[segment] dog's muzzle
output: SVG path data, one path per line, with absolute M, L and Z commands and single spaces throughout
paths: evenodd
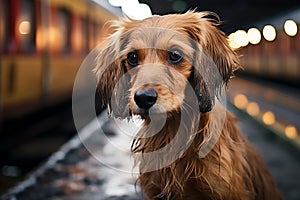
M 134 96 L 134 100 L 138 107 L 144 109 L 144 110 L 148 110 L 155 104 L 158 97 L 158 95 L 156 91 L 152 88 L 148 89 L 139 90 L 137 91 Z

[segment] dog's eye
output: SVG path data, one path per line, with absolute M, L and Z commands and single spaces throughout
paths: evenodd
M 177 49 L 173 49 L 169 51 L 168 54 L 168 58 L 167 56 L 168 61 L 172 64 L 177 64 L 181 62 L 183 58 L 183 53 L 179 50 Z
M 138 60 L 139 60 L 137 52 L 133 51 L 135 52 L 130 52 L 127 56 L 127 60 L 128 64 L 132 67 L 136 67 L 138 64 Z

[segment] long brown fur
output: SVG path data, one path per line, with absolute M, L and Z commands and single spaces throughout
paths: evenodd
M 114 115 L 120 117 L 127 117 L 133 114 L 141 114 L 145 120 L 144 125 L 135 138 L 132 145 L 132 151 L 135 155 L 135 160 L 141 171 L 138 181 L 147 199 L 217 199 L 268 200 L 283 199 L 261 157 L 248 141 L 240 132 L 237 126 L 235 117 L 224 109 L 219 103 L 214 103 L 214 99 L 218 94 L 218 89 L 227 84 L 233 73 L 239 66 L 239 60 L 237 55 L 229 46 L 225 34 L 216 27 L 219 22 L 208 18 L 211 13 L 204 13 L 188 12 L 184 14 L 175 14 L 163 16 L 155 16 L 141 21 L 131 20 L 123 20 L 115 24 L 116 31 L 100 46 L 95 72 L 99 80 L 98 86 L 103 105 L 108 105 Z M 182 113 L 192 113 L 191 107 L 184 110 L 180 109 L 186 98 L 184 87 L 189 83 L 195 90 L 195 94 L 199 96 L 199 109 L 204 111 L 191 116 L 187 121 L 194 126 L 184 128 L 189 147 L 183 151 L 177 152 L 178 159 L 163 167 L 159 166 L 164 160 L 168 160 L 167 155 L 160 157 L 143 158 L 143 155 L 156 151 L 166 146 L 175 139 L 180 125 Z M 141 88 L 155 88 L 158 94 L 157 103 L 163 107 L 167 114 L 167 119 L 161 130 L 153 135 L 147 127 L 151 120 L 145 113 L 141 113 L 133 98 L 135 92 Z M 166 58 L 170 45 L 181 46 L 186 58 L 176 66 L 169 63 Z M 137 51 L 140 59 L 135 74 L 132 66 L 128 66 L 126 55 L 133 51 Z M 213 140 L 217 142 L 204 157 L 199 156 L 202 147 Z M 129 82 L 120 85 L 118 81 L 124 74 L 130 74 L 124 78 Z M 218 72 L 212 67 L 204 65 L 210 62 L 214 63 Z M 180 36 L 164 30 L 171 30 L 187 37 Z M 171 87 L 169 88 L 160 84 L 161 79 Z M 222 124 L 221 113 L 226 115 L 224 124 Z M 125 101 L 126 105 L 122 107 L 118 101 Z M 146 170 L 154 166 L 158 166 L 157 170 Z M 218 133 L 219 122 L 223 125 Z M 159 28 L 152 31 L 146 31 L 150 28 Z M 112 95 L 116 95 L 115 99 L 111 100 Z M 120 105 L 115 109 L 113 105 Z M 214 74 L 220 74 L 219 78 Z M 195 70 L 196 65 L 200 68 Z M 211 57 L 211 61 L 206 59 Z M 191 142 L 187 138 L 192 138 Z

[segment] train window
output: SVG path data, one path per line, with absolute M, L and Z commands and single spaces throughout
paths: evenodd
M 88 44 L 89 42 L 89 47 L 90 49 L 94 48 L 94 29 L 92 21 L 89 21 L 88 25 L 89 27 L 89 39 Z
M 34 15 L 35 11 L 34 6 L 34 1 L 27 0 L 23 0 L 22 2 L 21 0 L 20 15 L 18 20 L 17 27 L 18 34 L 20 41 L 20 47 L 21 51 L 26 52 L 31 52 L 35 50 L 35 20 Z
M 89 47 L 92 48 L 93 48 L 98 45 L 99 41 L 100 41 L 102 32 L 101 27 L 98 23 L 94 21 L 90 21 L 89 26 Z
M 93 25 L 93 37 L 94 41 L 93 46 L 94 48 L 97 44 L 98 46 L 100 35 L 101 35 L 101 31 L 99 27 L 100 27 L 98 23 L 94 22 Z
M 89 52 L 88 51 L 88 45 L 89 47 L 88 42 L 88 20 L 85 18 L 81 18 L 82 30 L 82 43 L 83 47 L 82 45 L 83 53 Z
M 8 18 L 9 20 L 8 13 L 8 6 L 7 1 L 1 1 L 2 5 L 1 7 L 0 5 L 0 41 L 3 41 L 1 45 L 0 50 L 2 51 L 3 49 L 6 50 L 8 49 L 9 39 L 9 27 Z
M 54 42 L 58 45 L 58 49 L 62 52 L 66 53 L 70 52 L 71 48 L 70 33 L 71 29 L 70 16 L 69 12 L 65 9 L 61 9 L 58 11 L 57 26 L 57 30 L 58 28 L 57 35 L 58 33 L 57 41 Z

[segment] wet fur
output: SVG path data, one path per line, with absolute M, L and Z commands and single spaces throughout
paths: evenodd
M 229 46 L 225 34 L 216 27 L 219 22 L 208 17 L 212 13 L 206 13 L 186 12 L 188 13 L 162 16 L 156 16 L 141 21 L 131 20 L 122 20 L 114 24 L 115 32 L 100 45 L 95 72 L 99 80 L 98 88 L 102 99 L 102 104 L 112 109 L 111 97 L 114 90 L 118 92 L 115 105 L 119 105 L 118 100 L 127 101 L 126 105 L 120 106 L 113 112 L 114 116 L 123 118 L 135 114 L 143 114 L 135 104 L 133 100 L 133 95 L 138 89 L 150 87 L 155 88 L 159 95 L 158 103 L 163 106 L 167 114 L 166 123 L 160 131 L 151 137 L 142 137 L 149 133 L 145 126 L 150 122 L 145 114 L 145 125 L 138 133 L 132 144 L 132 152 L 136 155 L 135 160 L 141 171 L 138 181 L 147 199 L 238 199 L 247 200 L 268 199 L 273 200 L 282 198 L 276 186 L 261 157 L 248 141 L 240 132 L 237 126 L 235 117 L 226 111 L 225 122 L 218 139 L 213 128 L 219 126 L 220 117 L 219 113 L 224 109 L 220 104 L 214 102 L 220 88 L 228 83 L 234 72 L 239 66 L 238 56 Z M 147 167 L 155 164 L 159 165 L 159 158 L 153 158 L 151 162 L 142 158 L 143 154 L 157 150 L 164 147 L 174 139 L 179 127 L 181 113 L 190 111 L 179 109 L 185 98 L 184 88 L 187 83 L 191 84 L 199 101 L 199 113 L 187 120 L 191 123 L 199 121 L 198 130 L 194 131 L 192 127 L 186 127 L 186 136 L 195 134 L 187 150 L 180 152 L 180 157 L 169 165 L 158 170 L 147 172 Z M 169 35 L 161 31 L 141 31 L 141 30 L 154 27 L 176 31 L 194 40 L 190 41 L 185 38 L 177 38 L 173 41 L 178 46 L 183 46 L 187 59 L 177 66 L 171 66 L 165 58 L 169 43 L 173 42 Z M 126 62 L 126 54 L 133 50 L 137 50 L 141 58 L 140 69 L 128 76 L 128 83 L 119 85 L 118 81 L 126 72 L 130 72 L 131 68 Z M 217 141 L 212 150 L 203 157 L 199 157 L 199 151 L 203 145 L 213 139 Z M 203 60 L 207 58 L 204 53 L 215 63 L 220 77 L 215 76 L 216 71 L 208 66 L 203 66 L 203 63 L 212 62 Z M 171 85 L 174 80 L 179 80 L 172 89 L 161 86 L 158 77 Z M 181 77 L 167 68 L 163 66 L 174 67 Z M 147 77 L 158 84 L 147 84 Z M 194 66 L 200 66 L 199 70 L 194 70 Z M 155 52 L 149 46 L 157 48 Z M 180 96 L 180 98 L 174 98 L 174 94 Z M 153 66 L 151 71 L 149 66 Z

